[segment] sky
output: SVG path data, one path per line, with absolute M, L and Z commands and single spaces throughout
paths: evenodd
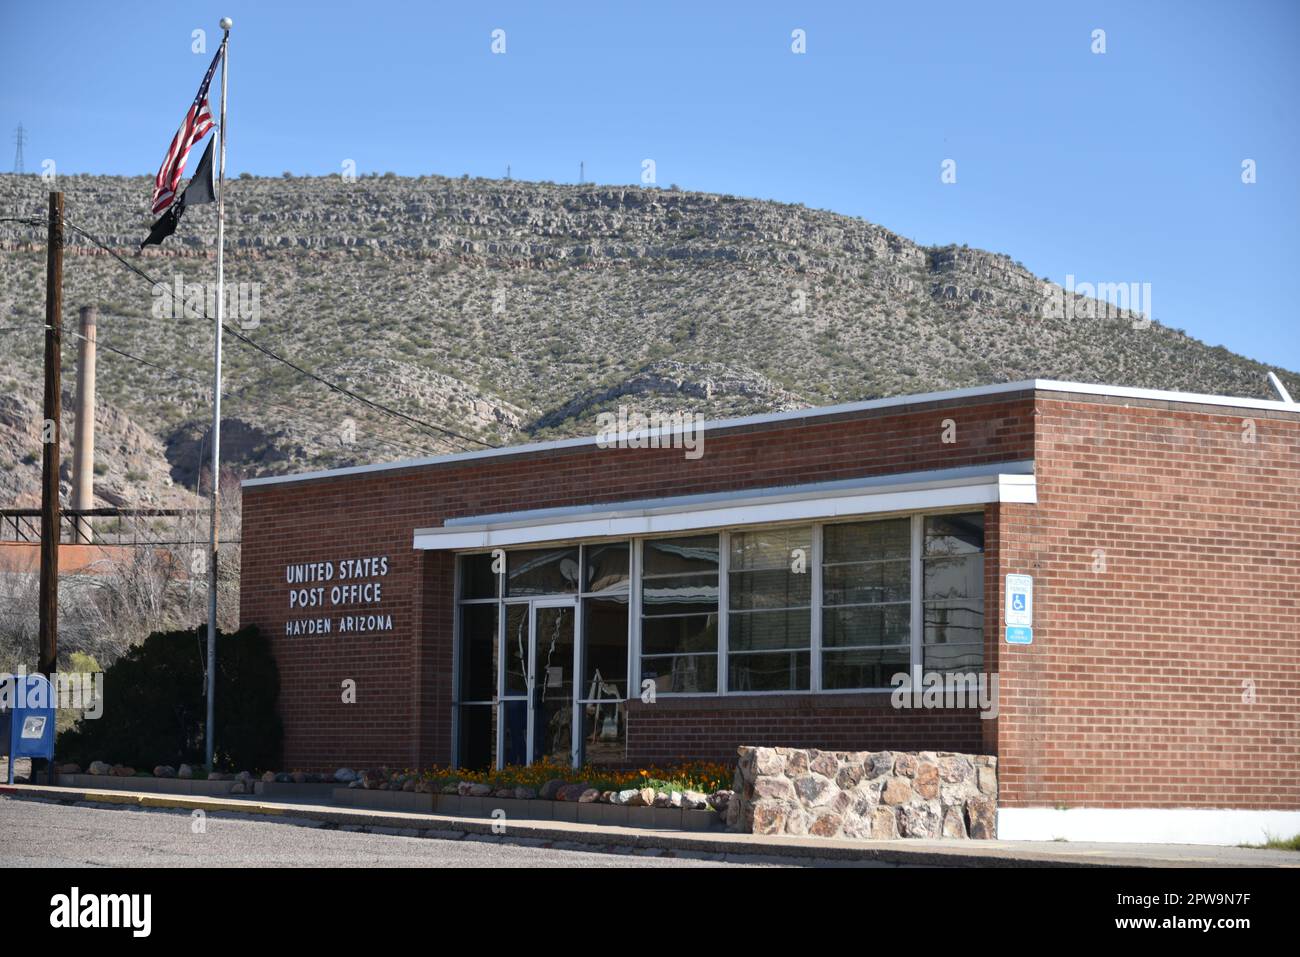
M 56 171 L 153 175 L 219 41 L 218 18 L 231 16 L 228 172 L 335 174 L 351 159 L 359 172 L 485 176 L 569 182 L 616 184 L 640 183 L 645 159 L 654 160 L 657 185 L 789 202 L 864 218 L 924 244 L 964 244 L 1007 254 L 1057 283 L 1148 283 L 1154 319 L 1264 362 L 1300 371 L 1300 340 L 1293 308 L 1300 242 L 1297 94 L 1300 89 L 1300 4 L 1290 0 L 1231 2 L 931 2 L 557 3 L 230 0 L 114 3 L 0 0 L 0 125 L 8 149 L 21 121 L 28 172 L 53 159 Z M 206 30 L 207 52 L 193 52 L 199 29 Z

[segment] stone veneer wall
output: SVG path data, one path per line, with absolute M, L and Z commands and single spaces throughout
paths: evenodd
M 728 808 L 728 829 L 757 834 L 780 834 L 886 840 L 900 838 L 996 838 L 997 757 L 946 752 L 835 752 L 810 749 L 741 747 L 734 785 L 735 797 Z

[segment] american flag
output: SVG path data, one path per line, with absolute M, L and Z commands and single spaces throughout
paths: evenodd
M 168 207 L 175 197 L 191 147 L 212 129 L 213 124 L 208 101 L 208 90 L 224 49 L 224 45 L 218 50 L 206 73 L 196 96 L 172 141 L 157 175 L 152 200 L 152 212 L 156 214 Z

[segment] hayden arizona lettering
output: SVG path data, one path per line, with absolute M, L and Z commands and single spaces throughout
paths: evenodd
M 376 606 L 382 604 L 384 580 L 390 568 L 387 555 L 341 560 L 290 564 L 285 567 L 285 581 L 290 587 L 288 594 L 289 609 L 300 614 L 285 621 L 285 636 L 303 636 L 389 632 L 393 630 L 392 615 L 371 607 L 355 608 L 355 606 Z M 332 609 L 350 609 L 346 614 L 329 614 Z M 302 615 L 306 611 L 326 613 Z

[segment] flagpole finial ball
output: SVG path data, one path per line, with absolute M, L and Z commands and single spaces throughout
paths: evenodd
M 229 31 L 233 25 L 233 21 L 228 17 L 224 17 L 219 22 L 220 28 L 224 31 Z

